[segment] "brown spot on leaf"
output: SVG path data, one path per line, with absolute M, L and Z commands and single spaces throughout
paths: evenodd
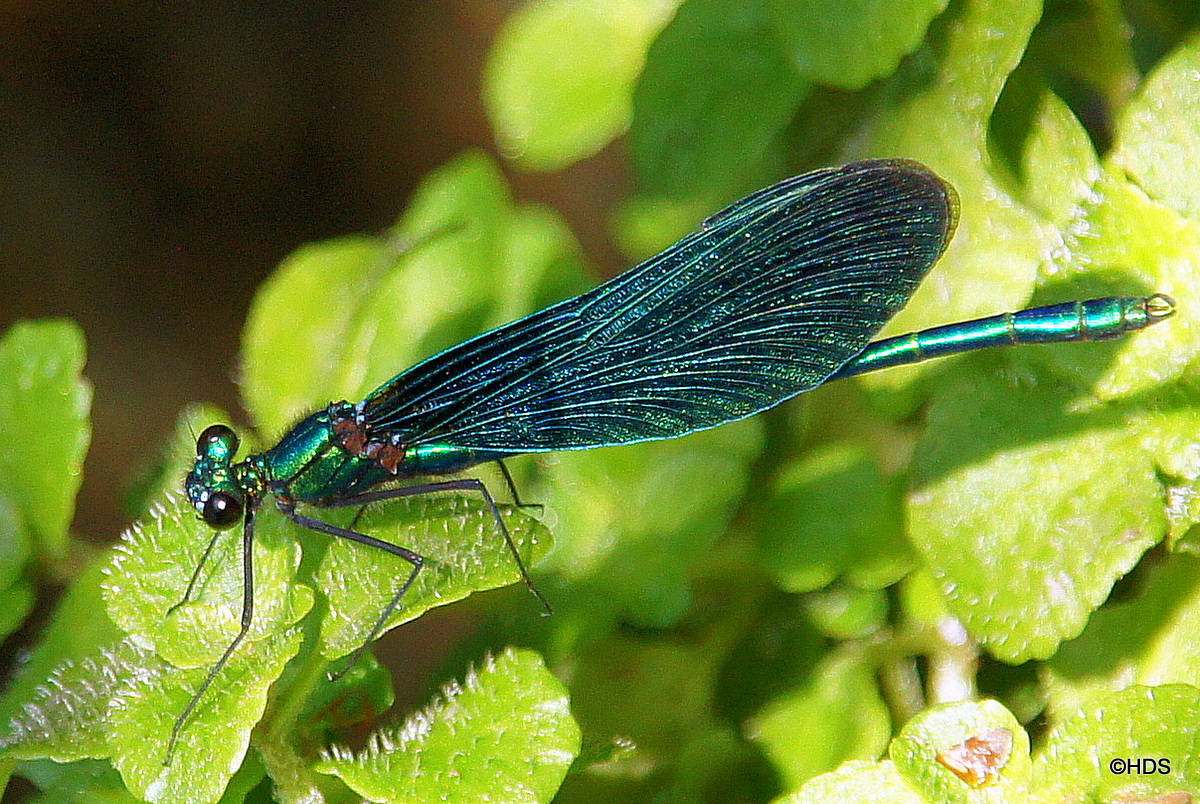
M 936 760 L 973 788 L 979 788 L 995 782 L 1010 758 L 1013 744 L 1013 735 L 1011 730 L 1003 728 L 991 728 L 983 731 L 960 744 L 937 754 Z

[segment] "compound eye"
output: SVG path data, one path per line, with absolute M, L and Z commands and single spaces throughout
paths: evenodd
M 209 426 L 202 432 L 197 441 L 197 457 L 228 461 L 232 459 L 239 446 L 239 439 L 235 432 L 227 426 L 222 424 L 215 424 Z
M 216 529 L 226 529 L 237 523 L 241 517 L 243 509 L 243 502 L 233 495 L 223 491 L 219 491 L 211 494 L 203 505 L 202 517 L 206 524 Z

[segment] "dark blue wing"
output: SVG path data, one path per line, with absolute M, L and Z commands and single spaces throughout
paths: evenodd
M 951 237 L 956 211 L 952 188 L 919 164 L 905 161 L 868 161 L 802 175 L 755 193 L 706 220 L 701 229 L 655 257 L 587 293 L 481 335 L 422 362 L 376 390 L 362 403 L 367 422 L 375 429 L 399 434 L 407 445 L 437 444 L 514 453 L 587 448 L 674 437 L 752 415 L 819 384 L 855 356 L 905 303 Z

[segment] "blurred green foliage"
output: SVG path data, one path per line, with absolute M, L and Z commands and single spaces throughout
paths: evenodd
M 369 660 L 331 681 L 395 587 L 397 562 L 297 529 L 267 506 L 259 520 L 254 629 L 185 727 L 172 765 L 162 765 L 172 723 L 238 626 L 241 572 L 236 538 L 221 539 L 193 601 L 171 613 L 209 536 L 175 491 L 201 427 L 224 416 L 208 409 L 185 410 L 156 477 L 140 489 L 142 517 L 116 549 L 85 562 L 71 551 L 67 530 L 88 430 L 81 336 L 69 323 L 20 324 L 0 342 L 0 626 L 17 628 L 43 575 L 75 576 L 42 640 L 0 703 L 7 729 L 0 769 L 27 777 L 48 801 L 489 801 L 1109 801 L 1200 793 L 1200 576 L 1194 560 L 1200 454 L 1196 449 L 1200 247 L 1199 16 L 1184 2 L 771 2 L 529 0 L 504 24 L 485 72 L 484 98 L 503 154 L 522 170 L 559 170 L 625 136 L 640 191 L 613 211 L 614 237 L 635 258 L 668 244 L 724 202 L 792 172 L 870 155 L 921 159 L 958 189 L 962 216 L 954 242 L 889 334 L 1071 297 L 1169 292 L 1181 307 L 1171 322 L 1115 343 L 1035 347 L 970 355 L 832 385 L 762 416 L 674 441 L 517 460 L 518 484 L 545 512 L 505 507 L 505 517 L 556 614 L 542 618 L 531 599 L 502 598 L 444 661 L 442 692 L 400 726 L 376 727 L 402 679 Z M 393 230 L 300 248 L 259 291 L 243 336 L 243 394 L 260 447 L 326 400 L 354 399 L 422 357 L 593 284 L 570 232 L 553 211 L 515 202 L 492 159 L 469 152 L 429 176 Z M 358 524 L 433 559 L 389 628 L 474 592 L 515 582 L 518 574 L 477 500 L 451 497 L 380 506 Z M 1114 775 L 1110 759 L 1168 759 L 1164 773 Z

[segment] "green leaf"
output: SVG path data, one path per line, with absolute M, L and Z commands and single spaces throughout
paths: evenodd
M 705 195 L 722 195 L 745 188 L 746 179 L 757 176 L 757 168 L 808 91 L 808 83 L 792 70 L 780 50 L 768 18 L 767 0 L 730 4 L 721 0 L 687 0 L 650 49 L 643 74 L 633 95 L 632 157 L 641 183 L 651 193 Z
M 888 804 L 926 804 L 927 800 L 918 794 L 898 772 L 895 765 L 889 761 L 874 763 L 852 761 L 846 763 L 836 770 L 815 778 L 795 793 L 776 799 L 773 804 Z
M 462 683 L 445 687 L 440 698 L 410 718 L 400 730 L 375 733 L 367 750 L 357 754 L 336 746 L 316 768 L 339 777 L 357 793 L 375 802 L 442 801 L 469 802 L 550 802 L 580 747 L 580 731 L 570 714 L 566 688 L 546 670 L 540 657 L 531 651 L 508 649 L 497 657 L 487 659 L 479 670 L 470 670 Z
M 1177 555 L 1165 564 L 1149 570 L 1140 594 L 1132 601 L 1105 605 L 1092 616 L 1085 631 L 1077 638 L 1064 644 L 1047 664 L 1045 672 L 1052 713 L 1064 715 L 1089 705 L 1089 701 L 1134 684 L 1200 684 L 1200 559 Z
M 269 799 L 264 793 L 262 782 L 267 774 L 257 752 L 252 750 L 246 756 L 245 760 L 230 780 L 218 804 L 241 804 L 245 801 L 266 803 Z M 273 800 L 281 800 L 283 795 L 277 795 Z M 272 788 L 271 793 L 276 795 L 278 788 Z M 258 792 L 254 794 L 256 787 Z
M 1164 492 L 1155 461 L 1179 477 L 1188 475 L 1190 417 L 1180 413 L 1147 414 L 1132 403 L 1127 419 L 1118 407 L 1106 410 L 1064 386 L 1013 391 L 989 383 L 961 383 L 939 392 L 917 460 L 917 492 L 911 499 L 911 534 L 949 593 L 952 607 L 995 654 L 1011 660 L 1051 655 L 1059 639 L 1077 636 L 1091 610 L 1105 598 L 1112 584 L 1165 529 Z M 1045 380 L 1045 367 L 1106 399 L 1132 397 L 1180 376 L 1195 359 L 1197 345 L 1190 335 L 1195 310 L 1188 303 L 1200 240 L 1195 225 L 1153 201 L 1110 168 L 1099 174 L 1087 200 L 1064 225 L 1069 251 L 1047 270 L 1046 301 L 1111 293 L 1132 294 L 1163 290 L 1181 295 L 1180 314 L 1168 322 L 1109 347 L 1095 345 L 1020 350 L 1011 356 L 1021 376 Z M 973 412 L 951 400 L 965 393 L 980 399 Z M 1107 454 L 1104 471 L 1087 456 Z M 957 448 L 958 458 L 941 452 Z
M 340 656 L 358 647 L 409 567 L 399 558 L 294 527 L 269 503 L 255 516 L 254 615 L 249 633 L 185 724 L 171 770 L 160 765 L 172 723 L 239 629 L 243 587 L 240 530 L 214 535 L 185 501 L 170 497 L 131 532 L 106 571 L 105 606 L 119 625 L 158 655 L 149 657 L 135 711 L 124 724 L 121 771 L 138 794 L 155 800 L 178 801 L 184 790 L 219 791 L 245 752 L 244 741 L 226 740 L 215 755 L 204 754 L 204 744 L 223 729 L 245 735 L 264 711 L 252 705 L 233 712 L 229 702 L 246 689 L 264 691 L 300 647 L 294 627 L 314 606 L 313 583 L 323 596 L 321 607 L 299 680 L 290 676 L 282 694 L 296 697 L 266 726 L 259 754 L 281 795 L 294 796 L 312 786 L 311 773 L 285 741 L 310 734 L 328 707 L 320 704 L 322 656 Z M 408 363 L 572 290 L 584 282 L 578 248 L 557 216 L 537 207 L 513 207 L 501 175 L 486 157 L 469 154 L 430 176 L 389 242 L 360 240 L 315 247 L 287 266 L 257 299 L 247 332 L 248 402 L 259 422 L 274 430 L 319 399 L 355 398 Z M 458 497 L 401 501 L 369 511 L 355 527 L 420 551 L 429 561 L 394 622 L 411 619 L 429 607 L 517 580 L 520 575 L 490 512 L 481 502 Z M 521 512 L 505 510 L 505 520 L 527 563 L 533 563 L 550 545 L 545 528 Z M 337 684 L 339 706 L 356 697 L 377 709 L 379 691 L 391 698 L 386 679 L 368 684 L 356 676 Z M 188 603 L 177 607 L 202 554 L 214 536 L 216 540 Z M 499 266 L 505 274 L 504 294 L 490 293 L 486 278 Z M 144 719 L 152 708 L 160 712 L 168 735 L 157 742 L 153 731 L 163 725 Z M 348 524 L 353 510 L 323 515 Z M 302 564 L 300 543 L 310 552 Z M 307 711 L 301 728 L 294 718 Z
M 137 637 L 139 644 L 148 647 L 176 667 L 191 668 L 212 666 L 239 631 L 243 590 L 242 541 L 239 529 L 217 533 L 200 520 L 189 503 L 173 495 L 146 520 L 128 530 L 105 571 L 104 598 L 108 613 L 122 630 Z M 256 642 L 279 635 L 303 617 L 313 605 L 313 590 L 295 581 L 302 553 L 290 526 L 285 528 L 273 506 L 264 506 L 256 518 L 254 549 L 254 617 L 240 653 L 254 652 Z M 206 546 L 216 537 L 216 543 L 201 572 L 189 602 L 179 605 Z
M 673 761 L 693 743 L 721 728 L 714 720 L 712 706 L 719 656 L 710 645 L 634 639 L 624 634 L 611 632 L 603 637 L 579 642 L 578 649 L 569 655 L 573 671 L 570 682 L 572 711 L 586 734 L 595 739 L 615 739 L 618 750 L 598 773 L 632 782 L 672 772 Z M 652 785 L 642 791 L 657 789 Z
M 549 482 L 544 502 L 558 517 L 559 540 L 540 571 L 555 573 L 559 581 L 577 584 L 579 613 L 597 627 L 618 615 L 638 624 L 654 627 L 672 626 L 687 608 L 690 598 L 689 577 L 693 566 L 711 552 L 714 542 L 724 530 L 746 489 L 750 464 L 762 445 L 761 422 L 745 421 L 675 440 L 630 445 L 601 450 L 544 456 L 542 463 Z
M 414 619 L 432 607 L 460 600 L 473 592 L 500 587 L 520 580 L 519 571 L 490 510 L 482 501 L 456 495 L 399 500 L 368 510 L 359 523 L 363 530 L 392 543 L 401 545 L 425 557 L 426 563 L 386 626 L 390 628 Z M 411 572 L 412 566 L 395 555 L 336 539 L 329 546 L 314 579 L 328 599 L 329 610 L 322 623 L 321 650 L 331 660 L 361 647 L 375 621 Z M 510 506 L 499 506 L 504 522 L 527 567 L 535 565 L 552 544 L 550 534 L 539 521 Z
M 1200 457 L 1195 450 L 1195 434 L 1200 426 L 1200 411 L 1196 406 L 1197 386 L 1190 377 L 1178 382 L 1165 386 L 1153 392 L 1154 405 L 1138 411 L 1136 421 L 1144 438 L 1144 446 L 1154 454 L 1165 484 L 1164 499 L 1169 525 L 1169 546 L 1183 552 L 1196 552 L 1190 531 L 1200 520 L 1200 504 L 1196 492 L 1196 478 L 1200 476 Z
M 929 411 L 929 426 L 914 456 L 914 486 L 909 501 L 909 536 L 942 587 L 951 609 L 997 657 L 1013 662 L 1050 656 L 1061 641 L 1079 635 L 1090 613 L 1106 598 L 1114 581 L 1130 569 L 1148 547 L 1161 539 L 1166 529 L 1162 482 L 1138 431 L 1127 428 L 1119 409 L 1082 398 L 1070 387 L 1038 373 L 1026 373 L 1019 384 L 994 372 L 960 373 L 961 378 L 938 389 Z
M 7 636 L 18 628 L 32 609 L 35 601 L 34 586 L 26 576 L 31 550 L 29 537 L 14 504 L 10 502 L 4 491 L 0 489 L 0 640 Z
M 257 293 L 246 326 L 243 348 L 245 404 L 263 431 L 279 433 L 301 415 L 328 401 L 358 398 L 405 367 L 461 338 L 463 330 L 437 331 L 453 321 L 456 328 L 470 327 L 484 302 L 483 285 L 477 281 L 479 271 L 499 260 L 503 226 L 511 204 L 501 175 L 486 156 L 468 153 L 431 174 L 420 186 L 391 239 L 359 237 L 345 238 L 305 247 L 285 261 Z
M 947 607 L 945 597 L 936 579 L 926 566 L 922 566 L 904 578 L 899 588 L 900 598 L 900 608 L 907 619 L 914 624 L 929 629 L 937 628 L 948 618 L 954 618 Z
M 632 88 L 642 68 L 648 46 L 673 13 L 679 0 L 529 0 L 506 19 L 490 52 L 484 75 L 483 99 L 501 152 L 530 170 L 553 171 L 596 153 L 629 125 Z
M 1113 159 L 1146 194 L 1189 219 L 1200 221 L 1200 130 L 1200 94 L 1196 90 L 1196 72 L 1200 67 L 1200 37 L 1193 36 L 1185 45 L 1177 49 L 1159 64 L 1143 84 L 1138 97 L 1128 109 L 1118 127 Z
M 821 445 L 809 450 L 776 477 L 765 503 L 759 539 L 766 565 L 779 587 L 795 593 L 819 589 L 842 575 L 863 588 L 878 589 L 892 584 L 909 570 L 913 561 L 899 528 L 897 494 L 866 447 L 851 443 Z
M 365 371 L 347 398 L 358 399 L 408 366 L 497 325 L 501 325 L 589 286 L 576 240 L 557 214 L 542 206 L 513 206 L 502 175 L 492 161 L 481 154 L 469 154 L 451 162 L 426 180 L 397 228 L 411 238 L 441 228 L 446 231 L 415 252 L 364 301 L 360 334 L 349 347 L 362 356 Z
M 216 801 L 244 757 L 251 729 L 263 715 L 267 690 L 301 646 L 300 632 L 292 627 L 313 605 L 313 591 L 295 581 L 301 549 L 272 506 L 264 508 L 256 519 L 254 550 L 254 615 L 247 637 L 200 699 L 180 731 L 170 766 L 165 764 L 174 724 L 239 630 L 242 598 L 241 541 L 235 532 L 219 533 L 189 602 L 177 607 L 202 553 L 214 535 L 188 504 L 172 496 L 145 521 L 130 530 L 105 568 L 104 601 L 110 616 L 143 648 L 128 686 L 120 690 L 108 713 L 109 744 L 114 762 L 129 786 L 139 796 L 153 802 Z
M 386 252 L 378 238 L 355 236 L 302 247 L 281 264 L 255 294 L 243 336 L 242 394 L 245 406 L 258 426 L 266 433 L 278 433 L 319 402 L 340 399 L 343 392 L 338 379 L 344 370 L 341 364 L 348 356 L 344 346 L 355 321 L 361 290 L 385 262 Z
M 296 719 L 314 731 L 321 732 L 376 721 L 389 709 L 395 698 L 389 669 L 381 665 L 372 653 L 366 651 L 353 666 L 348 666 L 342 673 L 331 678 L 329 673 L 324 674 L 314 690 L 304 702 L 303 708 Z
M 585 271 L 581 251 L 571 231 L 559 215 L 550 208 L 536 205 L 523 205 L 514 210 L 503 244 L 503 257 L 495 279 L 480 282 L 490 290 L 492 310 L 484 324 L 488 327 L 498 326 L 590 289 L 594 283 Z
M 28 537 L 15 505 L 11 502 L 4 492 L 0 489 L 0 590 L 21 582 L 31 551 Z
M 88 660 L 97 661 L 102 648 L 114 645 L 123 637 L 105 612 L 101 586 L 108 557 L 104 556 L 93 561 L 76 578 L 56 608 L 40 642 L 29 657 L 20 667 L 15 679 L 9 685 L 0 704 L 0 724 L 6 724 L 16 716 L 24 704 L 32 701 L 39 694 L 38 689 L 53 672 L 66 663 L 77 664 Z M 93 680 L 93 675 L 85 675 L 86 679 Z
M 239 530 L 221 534 L 193 603 L 170 614 L 211 534 L 181 502 L 147 520 L 108 572 L 106 597 L 90 568 L 0 709 L 50 729 L 11 748 L 39 756 L 116 755 L 139 799 L 241 801 L 382 798 L 386 800 L 760 801 L 849 755 L 875 756 L 885 738 L 889 711 L 913 721 L 884 762 L 853 762 L 808 782 L 790 801 L 1120 801 L 1194 791 L 1176 779 L 1107 776 L 1098 753 L 1143 743 L 1141 721 L 1168 736 L 1195 734 L 1193 693 L 1168 700 L 1159 712 L 1105 700 L 1124 683 L 1197 682 L 1200 569 L 1180 551 L 1196 550 L 1200 523 L 1195 278 L 1200 241 L 1188 155 L 1194 149 L 1193 42 L 1160 63 L 1129 109 L 1131 40 L 1142 59 L 1173 37 L 1115 0 L 1044 7 L 1033 0 L 961 0 L 928 26 L 934 2 L 829 4 L 816 25 L 797 28 L 798 6 L 778 0 L 767 23 L 760 7 L 690 0 L 652 45 L 671 8 L 546 0 L 525 5 L 513 24 L 529 51 L 498 44 L 494 63 L 535 80 L 529 95 L 504 100 L 528 137 L 528 153 L 563 164 L 609 140 L 647 54 L 634 102 L 633 156 L 659 189 L 691 194 L 627 216 L 626 237 L 643 255 L 713 209 L 701 201 L 784 169 L 867 154 L 921 157 L 958 186 L 963 215 L 951 252 L 895 326 L 909 328 L 1070 298 L 1165 291 L 1179 300 L 1179 315 L 1151 330 L 1108 344 L 1038 346 L 930 364 L 918 385 L 897 371 L 866 382 L 903 387 L 907 409 L 848 384 L 770 415 L 677 442 L 514 461 L 523 492 L 564 535 L 534 571 L 558 613 L 545 619 L 521 588 L 492 601 L 516 600 L 450 647 L 451 663 L 511 643 L 541 645 L 567 680 L 589 746 L 562 782 L 576 745 L 557 685 L 542 710 L 527 675 L 508 673 L 461 694 L 372 754 L 335 756 L 352 787 L 311 767 L 329 729 L 361 733 L 390 701 L 390 678 L 370 657 L 338 681 L 324 679 L 329 657 L 356 648 L 410 567 L 399 557 L 294 528 L 269 501 L 257 522 L 256 629 L 188 719 L 172 766 L 161 765 L 171 727 L 236 629 L 242 594 Z M 484 156 L 467 155 L 432 176 L 394 231 L 302 251 L 258 297 L 246 335 L 247 406 L 268 443 L 299 413 L 363 393 L 429 354 L 582 288 L 586 282 L 572 235 L 551 211 L 514 205 L 500 172 Z M 515 567 L 485 508 L 472 496 L 374 506 L 354 526 L 432 557 L 396 620 L 516 577 Z M 949 660 L 957 681 L 998 694 L 1023 721 L 1047 701 L 1051 724 L 1082 710 L 1087 727 L 1056 737 L 1042 785 L 1031 791 L 1022 731 L 992 704 L 921 713 L 915 668 L 934 667 L 934 692 Z M 0 610 L 19 617 L 35 544 L 20 501 L 0 479 Z M 106 760 L 71 761 L 56 789 L 44 764 L 19 761 L 50 801 L 123 794 Z M 776 37 L 804 41 L 818 63 L 864 91 L 806 88 Z M 182 433 L 141 500 L 156 500 L 192 460 L 195 432 Z M 525 712 L 559 717 L 548 763 L 527 740 Z M 530 563 L 550 544 L 540 524 L 505 511 Z M 1107 122 L 1084 113 L 1093 94 L 1114 114 L 1117 147 L 1101 161 L 1090 141 L 1106 142 Z M 396 679 L 399 701 L 413 701 L 431 674 L 415 663 Z M 979 645 L 1006 659 L 1050 658 L 1015 670 L 970 661 Z M 108 610 L 131 632 L 119 664 L 98 651 L 121 642 Z M 1193 748 L 1170 745 L 1173 770 L 1194 775 Z M 581 103 L 564 114 L 541 98 L 571 98 L 579 78 Z M 981 738 L 1006 733 L 1014 750 L 994 756 Z M 960 618 L 969 630 L 967 645 L 948 645 Z M 970 762 L 999 772 L 976 786 Z M 795 442 L 820 444 L 797 460 L 786 452 Z M 755 745 L 738 729 L 757 712 Z M 345 526 L 356 510 L 317 513 Z M 868 648 L 826 643 L 858 636 Z M 882 694 L 871 662 L 886 668 Z M 827 35 L 851 24 L 858 36 Z
M 357 400 L 417 361 L 584 286 L 578 247 L 558 216 L 540 207 L 513 207 L 503 176 L 487 156 L 469 151 L 426 177 L 390 238 L 350 238 L 306 247 L 285 261 L 256 295 L 247 324 L 243 349 L 246 406 L 264 433 L 274 435 L 289 427 L 297 417 L 333 400 Z
M 1177 313 L 1162 324 L 1121 341 L 1118 348 L 1061 348 L 1023 351 L 1020 356 L 1051 366 L 1059 373 L 1093 389 L 1100 398 L 1111 399 L 1148 391 L 1183 375 L 1200 354 L 1200 342 L 1190 334 L 1200 323 L 1200 296 L 1194 291 L 1196 270 L 1200 265 L 1200 225 L 1151 200 L 1111 167 L 1103 172 L 1077 217 L 1068 224 L 1066 243 L 1069 251 L 1060 263 L 1049 266 L 1047 288 L 1057 300 L 1067 296 L 1115 294 L 1139 295 L 1155 291 L 1171 293 L 1178 303 Z
M 711 206 L 701 204 L 695 201 L 686 202 L 675 198 L 636 196 L 616 205 L 610 217 L 611 235 L 621 252 L 629 259 L 639 261 L 649 258 L 664 250 L 689 233 L 712 211 Z
M 403 239 L 397 246 L 406 247 L 417 244 L 435 247 L 433 254 L 426 257 L 435 265 L 444 263 L 439 270 L 454 274 L 450 261 L 455 256 L 465 257 L 468 263 L 467 274 L 474 274 L 480 270 L 474 264 L 481 259 L 493 256 L 503 238 L 503 225 L 512 209 L 512 200 L 502 172 L 490 156 L 482 151 L 468 150 L 456 156 L 423 178 L 393 230 Z M 437 296 L 443 289 L 433 282 L 414 287 L 414 296 Z
M 1048 219 L 1058 224 L 1065 222 L 1075 211 L 1080 200 L 1085 198 L 1099 172 L 1099 161 L 1086 131 L 1065 103 L 1048 89 L 1043 88 L 1039 96 L 1021 158 L 1021 176 L 1030 178 L 1025 185 L 1024 200 Z
M 95 802 L 99 804 L 140 804 L 140 800 L 127 791 L 119 775 L 109 763 L 97 761 L 80 761 L 62 765 L 48 761 L 22 763 L 18 772 L 31 781 L 41 790 L 41 796 L 33 801 L 37 804 L 76 804 L 80 802 Z
M 340 347 L 354 358 L 346 360 L 339 399 L 357 400 L 405 368 L 482 330 L 496 300 L 491 291 L 497 265 L 503 265 L 513 207 L 506 182 L 495 163 L 483 153 L 467 152 L 425 177 L 395 229 L 400 241 L 419 244 L 361 297 L 356 330 Z
M 49 758 L 59 762 L 110 757 L 133 793 L 143 800 L 155 802 L 216 802 L 244 757 L 251 729 L 263 713 L 267 689 L 300 644 L 298 632 L 259 642 L 253 656 L 236 652 L 222 673 L 222 683 L 211 687 L 187 722 L 170 765 L 164 765 L 172 726 L 205 676 L 208 669 L 178 671 L 128 638 L 82 661 L 65 660 L 18 715 L 3 742 L 6 756 L 20 758 Z
M 950 595 L 951 606 L 994 653 L 1011 660 L 1051 654 L 1059 640 L 1078 634 L 1091 610 L 1103 600 L 1112 584 L 1164 530 L 1163 489 L 1153 462 L 1173 462 L 1183 448 L 1179 420 L 1165 429 L 1163 416 L 1151 423 L 1100 407 L 1065 386 L 1013 392 L 993 383 L 963 382 L 939 391 L 917 459 L 916 492 L 911 499 L 911 535 Z M 1046 269 L 1045 301 L 1118 293 L 1176 292 L 1182 297 L 1180 317 L 1108 348 L 1095 345 L 1020 350 L 1011 357 L 1021 376 L 1047 383 L 1045 367 L 1108 400 L 1152 390 L 1181 375 L 1196 356 L 1188 298 L 1199 243 L 1193 225 L 1147 197 L 1109 168 L 1094 177 L 1086 204 L 1076 205 L 1064 228 L 1068 250 Z M 1081 145 L 1072 159 L 1038 159 L 1077 187 L 1092 169 Z M 1086 457 L 1101 449 L 1118 475 L 1102 470 Z M 960 408 L 952 398 L 966 394 L 979 401 Z M 1050 174 L 1030 171 L 1029 183 L 1044 182 Z M 1075 127 L 1060 112 L 1051 112 L 1071 130 Z M 1059 203 L 1058 215 L 1070 205 Z
M 156 661 L 153 656 L 126 639 L 79 661 L 64 659 L 49 675 L 45 682 L 37 688 L 8 726 L 6 735 L 0 743 L 8 757 L 23 759 L 52 759 L 59 763 L 88 758 L 106 758 L 112 755 L 109 716 L 114 704 L 130 687 L 145 666 Z
M 34 589 L 32 583 L 19 581 L 0 590 L 0 639 L 6 636 L 19 627 L 32 609 L 35 601 Z
M 892 72 L 902 57 L 913 51 L 920 43 L 930 22 L 945 9 L 948 0 L 851 0 L 772 0 L 774 21 L 795 70 L 812 80 L 848 89 L 860 89 L 873 79 Z
M 181 671 L 156 658 L 146 660 L 110 710 L 111 745 L 115 765 L 131 791 L 154 804 L 187 804 L 217 801 L 243 760 L 249 745 L 251 730 L 263 716 L 269 688 L 301 646 L 301 634 L 295 629 L 256 642 L 253 651 L 235 651 L 218 679 L 205 693 L 179 733 L 179 739 L 169 765 L 164 764 L 173 726 L 207 674 L 207 667 Z
M 1027 75 L 1036 71 L 1040 77 L 1044 77 L 1070 105 L 1089 118 L 1094 108 L 1120 109 L 1126 106 L 1142 78 L 1146 66 L 1159 57 L 1146 52 L 1141 38 L 1146 32 L 1138 18 L 1141 13 L 1112 0 L 1076 6 L 1048 4 L 1032 40 L 1022 69 Z M 1098 142 L 1106 142 L 1111 135 L 1093 119 L 1088 122 Z M 1132 29 L 1139 29 L 1138 33 L 1131 36 Z
M 1009 75 L 1020 61 L 1029 36 L 1043 9 L 1038 1 L 995 3 L 972 0 L 955 6 L 931 47 L 938 60 L 917 60 L 891 80 L 892 99 L 863 135 L 862 152 L 878 155 L 911 157 L 922 161 L 954 186 L 960 199 L 960 221 L 947 252 L 922 283 L 907 306 L 884 329 L 886 336 L 1020 308 L 1028 299 L 1044 253 L 1056 243 L 1054 233 L 1029 210 L 1020 205 L 998 178 L 987 146 L 988 122 Z M 914 376 L 930 369 L 926 367 L 882 372 L 861 379 L 870 388 L 898 388 L 908 385 Z M 1054 175 L 1028 176 L 1028 181 L 1070 186 Z
M 1108 696 L 1057 725 L 1046 738 L 1046 745 L 1033 764 L 1034 788 L 1045 801 L 1080 800 L 1113 801 L 1135 797 L 1145 800 L 1182 792 L 1197 795 L 1200 776 L 1200 689 L 1185 685 L 1165 685 L 1153 687 L 1134 686 Z M 1144 758 L 1168 760 L 1170 773 L 1113 774 L 1108 762 L 1115 759 L 1125 760 Z
M 844 649 L 827 656 L 815 667 L 808 682 L 771 701 L 748 725 L 747 736 L 760 744 L 783 778 L 785 789 L 795 789 L 819 774 L 832 770 L 845 761 L 856 759 L 876 759 L 885 751 L 890 735 L 890 718 L 875 681 L 875 668 L 859 650 Z
M 882 590 L 865 590 L 843 585 L 838 585 L 810 593 L 803 598 L 804 609 L 817 630 L 833 639 L 844 640 L 863 638 L 876 634 L 886 626 L 889 612 L 888 598 Z
M 85 359 L 85 347 L 82 333 L 76 324 L 66 321 L 24 322 L 17 323 L 0 338 L 0 477 L 9 499 L 18 512 L 36 552 L 44 558 L 59 558 L 65 553 L 75 498 L 82 478 L 81 468 L 90 438 L 89 412 L 92 386 L 80 375 Z
M 994 700 L 938 705 L 926 710 L 908 722 L 891 744 L 889 752 L 899 771 L 928 801 L 947 804 L 1001 801 L 1023 801 L 1029 786 L 1031 766 L 1028 735 L 1008 710 Z M 955 756 L 980 752 L 972 745 L 978 741 L 999 742 L 1002 737 L 1009 750 L 1001 750 L 993 757 L 982 756 L 982 766 L 975 766 L 977 777 L 953 770 Z

